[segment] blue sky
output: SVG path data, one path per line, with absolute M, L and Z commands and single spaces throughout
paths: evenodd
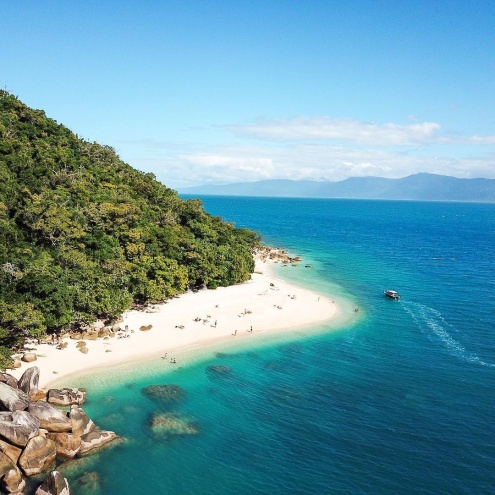
M 341 180 L 351 176 L 401 177 L 422 171 L 456 176 L 495 178 L 495 2 L 491 0 L 326 0 L 286 1 L 264 0 L 139 1 L 3 0 L 0 13 L 1 25 L 0 85 L 86 139 L 114 146 L 124 160 L 140 170 L 154 173 L 166 185 L 176 188 L 207 183 L 223 183 L 274 178 Z

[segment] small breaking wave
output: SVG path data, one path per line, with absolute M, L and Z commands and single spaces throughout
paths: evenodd
M 423 304 L 409 302 L 401 304 L 403 308 L 411 317 L 414 322 L 420 329 L 423 333 L 427 334 L 430 339 L 436 338 L 446 347 L 450 354 L 464 361 L 471 363 L 489 367 L 495 367 L 495 363 L 487 363 L 474 353 L 469 352 L 462 344 L 451 335 L 448 330 L 455 331 L 454 327 L 446 321 L 440 312 Z

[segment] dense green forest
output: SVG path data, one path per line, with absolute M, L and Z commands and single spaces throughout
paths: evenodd
M 254 268 L 252 253 L 260 238 L 255 232 L 235 226 L 205 212 L 199 200 L 182 200 L 177 193 L 158 182 L 153 175 L 138 171 L 120 160 L 112 148 L 84 140 L 40 111 L 31 109 L 10 93 L 0 90 L 0 357 L 0 365 L 27 336 L 37 337 L 102 317 L 110 318 L 129 308 L 134 303 L 159 302 L 197 286 L 205 285 L 211 288 L 239 283 L 248 279 Z

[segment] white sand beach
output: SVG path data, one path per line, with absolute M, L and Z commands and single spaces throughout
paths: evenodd
M 224 342 L 228 339 L 254 339 L 261 334 L 291 330 L 317 324 L 334 318 L 339 312 L 339 307 L 332 299 L 276 278 L 270 269 L 270 263 L 257 259 L 255 272 L 250 281 L 230 287 L 186 293 L 163 304 L 153 306 L 150 312 L 133 310 L 123 314 L 124 320 L 120 325 L 124 331 L 112 338 L 93 340 L 87 340 L 88 354 L 83 354 L 76 348 L 77 340 L 65 339 L 68 344 L 66 349 L 61 350 L 48 343 L 28 345 L 26 351 L 37 353 L 38 359 L 32 363 L 22 362 L 22 367 L 9 371 L 18 379 L 28 367 L 35 365 L 40 368 L 40 388 L 45 388 L 52 382 L 75 373 L 81 373 L 97 368 L 140 360 L 150 356 L 161 356 L 169 362 L 174 359 L 174 354 L 184 348 L 211 344 L 217 342 Z M 141 331 L 140 327 L 152 325 L 149 331 Z

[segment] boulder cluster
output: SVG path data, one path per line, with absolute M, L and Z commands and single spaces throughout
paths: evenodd
M 288 263 L 294 263 L 302 261 L 302 258 L 298 256 L 294 257 L 289 256 L 285 250 L 278 248 L 274 248 L 263 246 L 258 248 L 256 254 L 263 262 L 270 261 L 277 263 L 277 262 Z
M 82 389 L 50 389 L 47 394 L 38 389 L 39 377 L 39 368 L 35 366 L 27 369 L 19 380 L 6 373 L 0 373 L 0 492 L 22 494 L 26 486 L 26 478 L 47 475 L 36 491 L 36 495 L 70 495 L 68 481 L 55 469 L 58 461 L 65 461 L 87 453 L 117 438 L 116 433 L 98 429 L 95 424 L 85 413 L 80 406 L 86 401 L 86 392 Z

